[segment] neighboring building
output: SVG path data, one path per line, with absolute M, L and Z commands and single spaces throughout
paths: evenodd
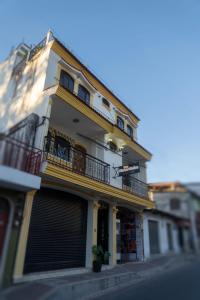
M 156 255 L 179 254 L 182 250 L 180 246 L 179 239 L 179 228 L 178 224 L 182 219 L 178 217 L 174 216 L 169 213 L 166 213 L 157 209 L 151 210 L 144 210 L 143 223 L 144 247 L 144 258 L 147 259 L 151 257 Z
M 42 272 L 44 278 L 52 270 L 72 269 L 78 272 L 92 267 L 92 245 L 102 245 L 104 251 L 110 251 L 109 265 L 113 266 L 117 263 L 143 259 L 142 213 L 145 208 L 153 208 L 154 204 L 148 197 L 148 190 L 146 182 L 146 162 L 151 159 L 151 154 L 138 143 L 137 138 L 138 117 L 128 108 L 84 65 L 59 41 L 49 32 L 46 38 L 33 49 L 22 43 L 0 66 L 0 103 L 2 108 L 0 112 L 0 131 L 6 133 L 1 142 L 5 144 L 1 154 L 1 163 L 0 184 L 6 191 L 0 193 L 3 215 L 6 223 L 12 223 L 13 215 L 8 210 L 16 200 L 14 196 L 19 187 L 25 185 L 20 192 L 22 200 L 18 232 L 15 236 L 15 250 L 12 254 L 8 253 L 1 261 L 12 258 L 12 262 L 7 280 L 12 279 L 16 282 L 32 278 L 30 274 Z M 30 186 L 30 174 L 40 175 L 41 183 Z M 9 246 L 3 237 L 0 247 L 5 254 Z M 9 231 L 4 224 L 2 237 Z M 20 150 L 18 157 L 15 151 L 15 142 Z M 7 200 L 12 192 L 11 202 L 10 207 Z M 13 185 L 9 184 L 12 177 Z
M 198 229 L 199 223 L 198 218 L 200 209 L 200 195 L 193 190 L 189 188 L 189 185 L 176 182 L 167 182 L 161 183 L 150 184 L 150 197 L 155 203 L 156 209 L 160 211 L 168 214 L 172 217 L 176 218 L 176 225 L 178 228 L 178 232 L 179 246 L 182 251 L 188 251 L 192 250 L 199 251 L 199 236 Z

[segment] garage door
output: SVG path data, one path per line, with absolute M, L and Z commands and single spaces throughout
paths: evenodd
M 87 201 L 75 195 L 59 191 L 47 189 L 42 189 L 37 193 L 33 202 L 33 206 L 29 232 L 28 242 L 25 263 L 24 273 L 54 270 L 68 268 L 81 267 L 85 266 L 86 238 L 87 214 Z
M 159 235 L 158 222 L 156 221 L 150 220 L 148 221 L 149 229 L 149 234 L 150 250 L 150 254 L 156 254 L 160 253 L 159 240 Z

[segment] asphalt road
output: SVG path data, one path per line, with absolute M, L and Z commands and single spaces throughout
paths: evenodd
M 166 300 L 200 300 L 200 262 L 195 262 L 191 264 L 172 271 L 168 271 L 158 276 L 157 275 L 145 280 L 144 282 L 141 282 L 128 287 L 122 288 L 111 292 L 95 299 L 102 300 Z

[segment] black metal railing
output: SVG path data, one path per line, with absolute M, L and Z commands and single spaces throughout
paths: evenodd
M 30 52 L 29 56 L 29 60 L 31 60 L 41 49 L 45 47 L 47 39 L 47 37 L 45 37 L 42 41 L 35 46 Z
M 16 140 L 10 138 L 5 136 L 1 136 L 0 139 L 0 165 L 2 165 L 14 168 L 34 175 L 38 175 L 40 170 L 41 161 L 42 155 L 42 151 Z
M 148 198 L 148 185 L 142 181 L 141 181 L 136 178 L 132 176 L 127 176 L 129 177 L 123 177 L 123 181 L 122 186 L 123 190 L 124 190 L 133 194 L 146 198 Z
M 109 184 L 110 180 L 110 165 L 101 160 L 90 155 L 77 149 L 69 144 L 64 145 L 60 145 L 57 143 L 55 138 L 51 137 L 46 137 L 44 147 L 44 159 L 55 165 L 57 165 L 60 167 L 74 172 L 91 178 L 95 180 Z

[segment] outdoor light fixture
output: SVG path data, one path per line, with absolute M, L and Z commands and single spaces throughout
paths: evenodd
M 74 120 L 73 118 L 73 123 L 79 123 L 81 121 L 79 119 L 75 118 Z

